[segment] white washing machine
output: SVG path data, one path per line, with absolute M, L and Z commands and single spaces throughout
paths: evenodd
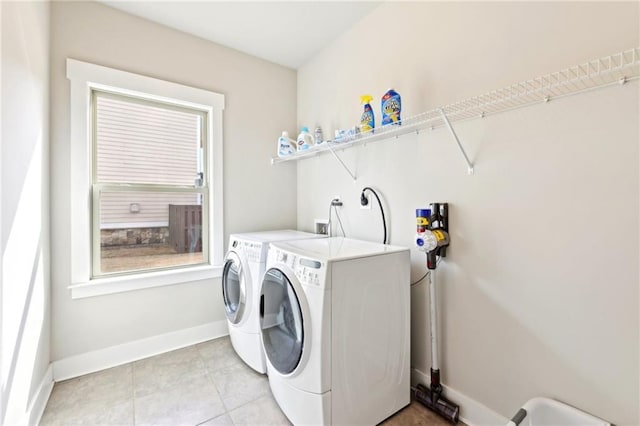
M 327 236 L 291 230 L 272 231 L 234 234 L 230 236 L 228 251 L 225 258 L 222 279 L 222 290 L 230 337 L 233 346 L 238 355 L 252 368 L 261 373 L 266 373 L 265 356 L 262 347 L 258 311 L 258 303 L 261 279 L 265 269 L 265 263 L 270 242 L 289 240 L 316 238 L 323 238 Z
M 269 382 L 274 397 L 289 420 L 296 425 L 375 425 L 410 403 L 410 252 L 405 248 L 336 237 L 324 239 L 271 243 L 260 296 L 260 318 L 263 346 L 266 354 Z

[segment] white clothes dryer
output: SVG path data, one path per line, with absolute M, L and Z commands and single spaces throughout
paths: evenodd
M 298 425 L 375 425 L 410 403 L 410 254 L 407 248 L 335 237 L 318 240 L 291 241 L 271 244 L 260 295 L 260 318 L 262 338 L 271 390 L 282 410 L 292 423 Z
M 225 257 L 222 278 L 222 292 L 231 343 L 236 352 L 245 363 L 258 372 L 266 374 L 266 367 L 265 356 L 262 348 L 258 312 L 258 303 L 261 279 L 265 269 L 265 263 L 270 242 L 289 240 L 316 238 L 323 238 L 327 236 L 292 230 L 271 231 L 234 234 L 230 236 L 228 251 Z

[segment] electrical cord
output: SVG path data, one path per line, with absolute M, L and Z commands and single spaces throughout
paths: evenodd
M 414 286 L 418 284 L 424 280 L 427 276 L 429 276 L 431 271 L 428 268 L 427 270 L 423 276 L 414 282 L 410 284 L 410 286 Z M 441 262 L 442 258 L 442 257 L 439 256 L 437 257 L 436 266 Z
M 427 270 L 423 276 L 416 281 L 410 284 L 410 286 L 414 286 L 418 284 L 422 281 L 430 274 L 430 270 Z
M 334 208 L 343 236 L 346 237 L 346 235 L 336 206 L 334 203 L 339 201 L 338 199 L 334 199 L 330 202 L 328 215 L 329 219 L 328 221 L 329 225 L 329 232 L 331 232 L 332 214 L 332 208 Z M 341 202 L 340 205 L 342 205 Z
M 342 231 L 343 237 L 347 237 L 346 236 L 341 220 L 336 206 L 333 206 L 335 211 L 336 216 L 338 220 L 338 222 Z
M 382 218 L 383 229 L 384 231 L 383 244 L 387 244 L 387 232 L 386 221 L 382 204 L 378 195 L 375 190 L 369 187 L 364 187 L 361 193 L 361 204 L 366 206 L 366 202 L 362 202 L 367 199 L 364 196 L 365 191 L 369 190 L 375 196 L 379 206 Z

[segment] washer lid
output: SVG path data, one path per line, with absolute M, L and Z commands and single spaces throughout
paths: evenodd
M 408 251 L 408 248 L 352 239 L 341 237 L 330 238 L 276 242 L 271 244 L 271 248 L 276 248 L 287 252 L 317 260 L 332 261 L 344 260 L 377 255 L 404 251 Z

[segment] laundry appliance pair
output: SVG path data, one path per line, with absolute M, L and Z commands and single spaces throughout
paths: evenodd
M 266 363 L 261 341 L 259 317 L 259 295 L 262 277 L 265 271 L 265 264 L 270 243 L 278 241 L 320 238 L 327 237 L 322 235 L 292 230 L 277 230 L 271 231 L 231 234 L 229 241 L 229 245 L 225 258 L 222 276 L 222 292 L 230 338 L 235 351 L 244 362 L 256 371 L 262 374 L 266 374 Z
M 405 248 L 338 237 L 326 238 L 294 231 L 273 232 L 231 235 L 222 281 L 224 299 L 232 344 L 239 356 L 256 371 L 268 374 L 271 390 L 281 409 L 293 424 L 308 425 L 366 425 L 377 424 L 410 403 L 410 267 L 409 250 Z

